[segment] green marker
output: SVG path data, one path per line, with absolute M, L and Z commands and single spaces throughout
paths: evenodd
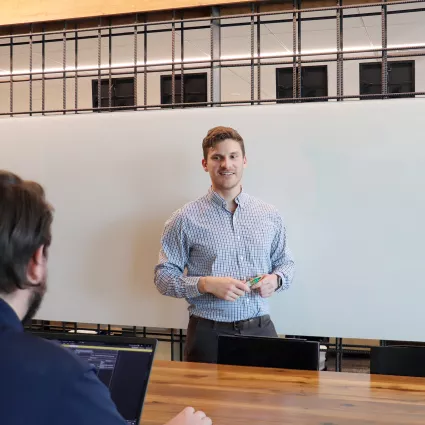
M 257 276 L 259 277 L 254 278 L 247 282 L 248 286 L 250 286 L 250 287 L 254 285 L 259 282 L 262 278 L 262 276 Z

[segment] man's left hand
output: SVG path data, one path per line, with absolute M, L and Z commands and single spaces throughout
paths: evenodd
M 278 279 L 276 274 L 267 274 L 269 275 L 264 275 L 260 281 L 251 287 L 252 290 L 257 290 L 258 288 L 259 293 L 262 298 L 266 298 L 269 297 L 274 293 L 278 286 Z

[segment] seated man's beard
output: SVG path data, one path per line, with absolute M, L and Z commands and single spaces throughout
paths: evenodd
M 28 310 L 22 321 L 24 325 L 31 321 L 36 314 L 40 306 L 45 294 L 46 290 L 46 282 L 44 281 L 34 288 L 29 301 Z

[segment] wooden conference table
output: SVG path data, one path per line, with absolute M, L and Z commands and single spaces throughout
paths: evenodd
M 400 425 L 425 424 L 425 379 L 346 373 L 294 371 L 288 370 L 201 364 L 165 361 L 155 361 L 153 368 L 141 422 L 144 425 L 163 425 L 184 407 L 190 405 L 197 409 L 204 410 L 213 420 L 213 425 L 282 424 L 336 425 L 373 424 L 395 424 Z

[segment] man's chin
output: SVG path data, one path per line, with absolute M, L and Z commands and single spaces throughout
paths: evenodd
M 240 180 L 238 181 L 220 182 L 219 186 L 218 184 L 217 187 L 218 189 L 222 190 L 226 190 L 226 191 L 234 189 L 240 186 Z

